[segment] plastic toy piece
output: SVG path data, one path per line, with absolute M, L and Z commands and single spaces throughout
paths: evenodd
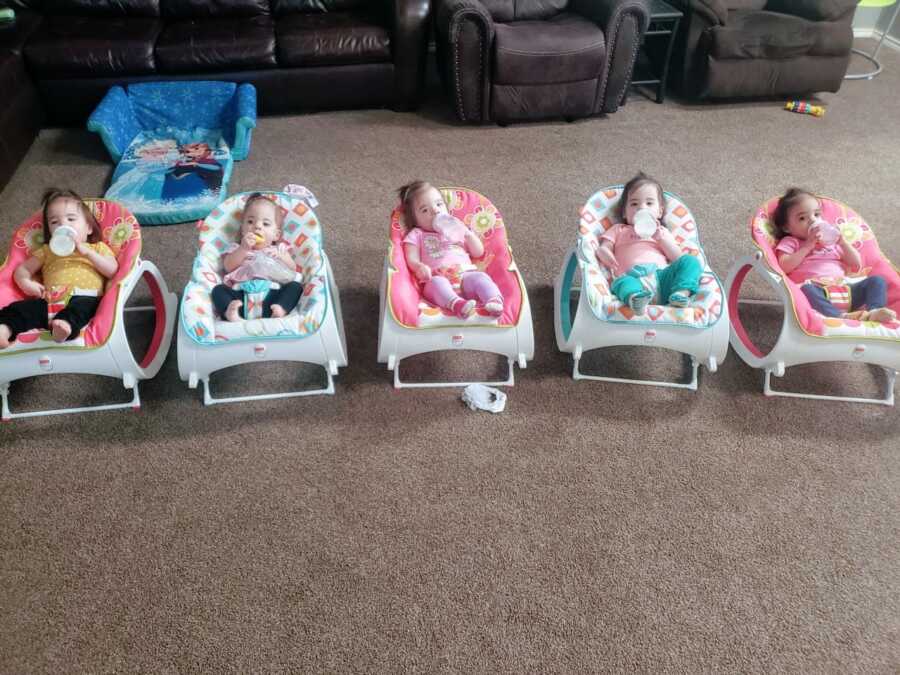
M 813 105 L 806 101 L 796 100 L 786 102 L 785 109 L 796 113 L 807 114 L 817 117 L 824 117 L 826 110 L 823 106 Z

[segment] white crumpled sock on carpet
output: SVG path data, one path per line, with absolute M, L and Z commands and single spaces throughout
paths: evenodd
M 464 390 L 462 394 L 462 400 L 473 410 L 479 409 L 488 411 L 494 413 L 502 412 L 505 408 L 507 397 L 505 393 L 495 388 L 476 383 L 468 385 Z

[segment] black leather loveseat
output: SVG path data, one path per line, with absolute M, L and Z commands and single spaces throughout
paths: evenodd
M 260 114 L 274 114 L 316 109 L 389 106 L 404 109 L 414 106 L 421 92 L 427 40 L 429 0 L 18 0 L 15 38 L 22 46 L 24 65 L 39 92 L 49 124 L 81 125 L 111 85 L 152 80 L 215 79 L 253 83 L 257 88 Z

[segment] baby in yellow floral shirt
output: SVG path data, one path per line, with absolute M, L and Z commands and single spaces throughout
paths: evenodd
M 105 288 L 106 279 L 113 277 L 118 269 L 118 263 L 111 249 L 102 241 L 100 228 L 90 209 L 76 193 L 70 190 L 51 189 L 45 193 L 43 201 L 43 224 L 44 244 L 15 269 L 13 277 L 18 287 L 27 298 L 10 304 L 0 310 L 0 349 L 8 347 L 19 333 L 36 328 L 49 329 L 55 341 L 60 342 L 77 338 L 81 330 L 94 316 Z M 48 245 L 53 233 L 64 224 L 74 230 L 75 250 L 68 256 L 57 256 Z M 65 307 L 51 317 L 49 312 L 51 305 L 65 303 Z M 34 278 L 40 271 L 43 283 Z

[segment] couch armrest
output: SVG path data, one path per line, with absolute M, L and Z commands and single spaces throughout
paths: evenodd
M 113 161 L 118 163 L 127 147 L 140 131 L 130 100 L 124 89 L 119 86 L 112 86 L 88 120 L 87 129 L 100 135 Z
M 29 36 L 35 32 L 42 23 L 42 16 L 36 12 L 15 7 L 16 18 L 14 23 L 0 29 L 0 51 L 20 54 Z M 0 2 L 0 7 L 4 3 Z
M 238 86 L 230 103 L 226 115 L 227 123 L 223 134 L 231 149 L 233 158 L 237 161 L 246 159 L 250 150 L 252 131 L 256 126 L 257 114 L 257 95 L 255 87 L 251 84 L 245 83 Z
M 692 15 L 700 15 L 708 25 L 725 25 L 727 22 L 728 8 L 723 0 L 669 0 L 670 3 L 685 14 L 686 18 Z
M 812 21 L 835 21 L 856 10 L 857 0 L 768 0 L 765 10 L 793 15 Z
M 607 45 L 607 54 L 594 105 L 594 112 L 615 112 L 626 97 L 640 45 L 649 23 L 649 10 L 646 0 L 574 0 L 571 6 L 573 10 L 598 24 L 603 30 Z
M 443 62 L 442 72 L 457 114 L 462 121 L 477 122 L 488 121 L 490 117 L 489 105 L 491 80 L 492 48 L 494 37 L 494 24 L 491 15 L 479 0 L 437 0 L 435 27 L 439 60 Z
M 410 109 L 418 104 L 424 84 L 427 55 L 430 0 L 393 0 L 392 5 L 393 26 L 392 41 L 395 76 L 395 106 L 399 109 Z

